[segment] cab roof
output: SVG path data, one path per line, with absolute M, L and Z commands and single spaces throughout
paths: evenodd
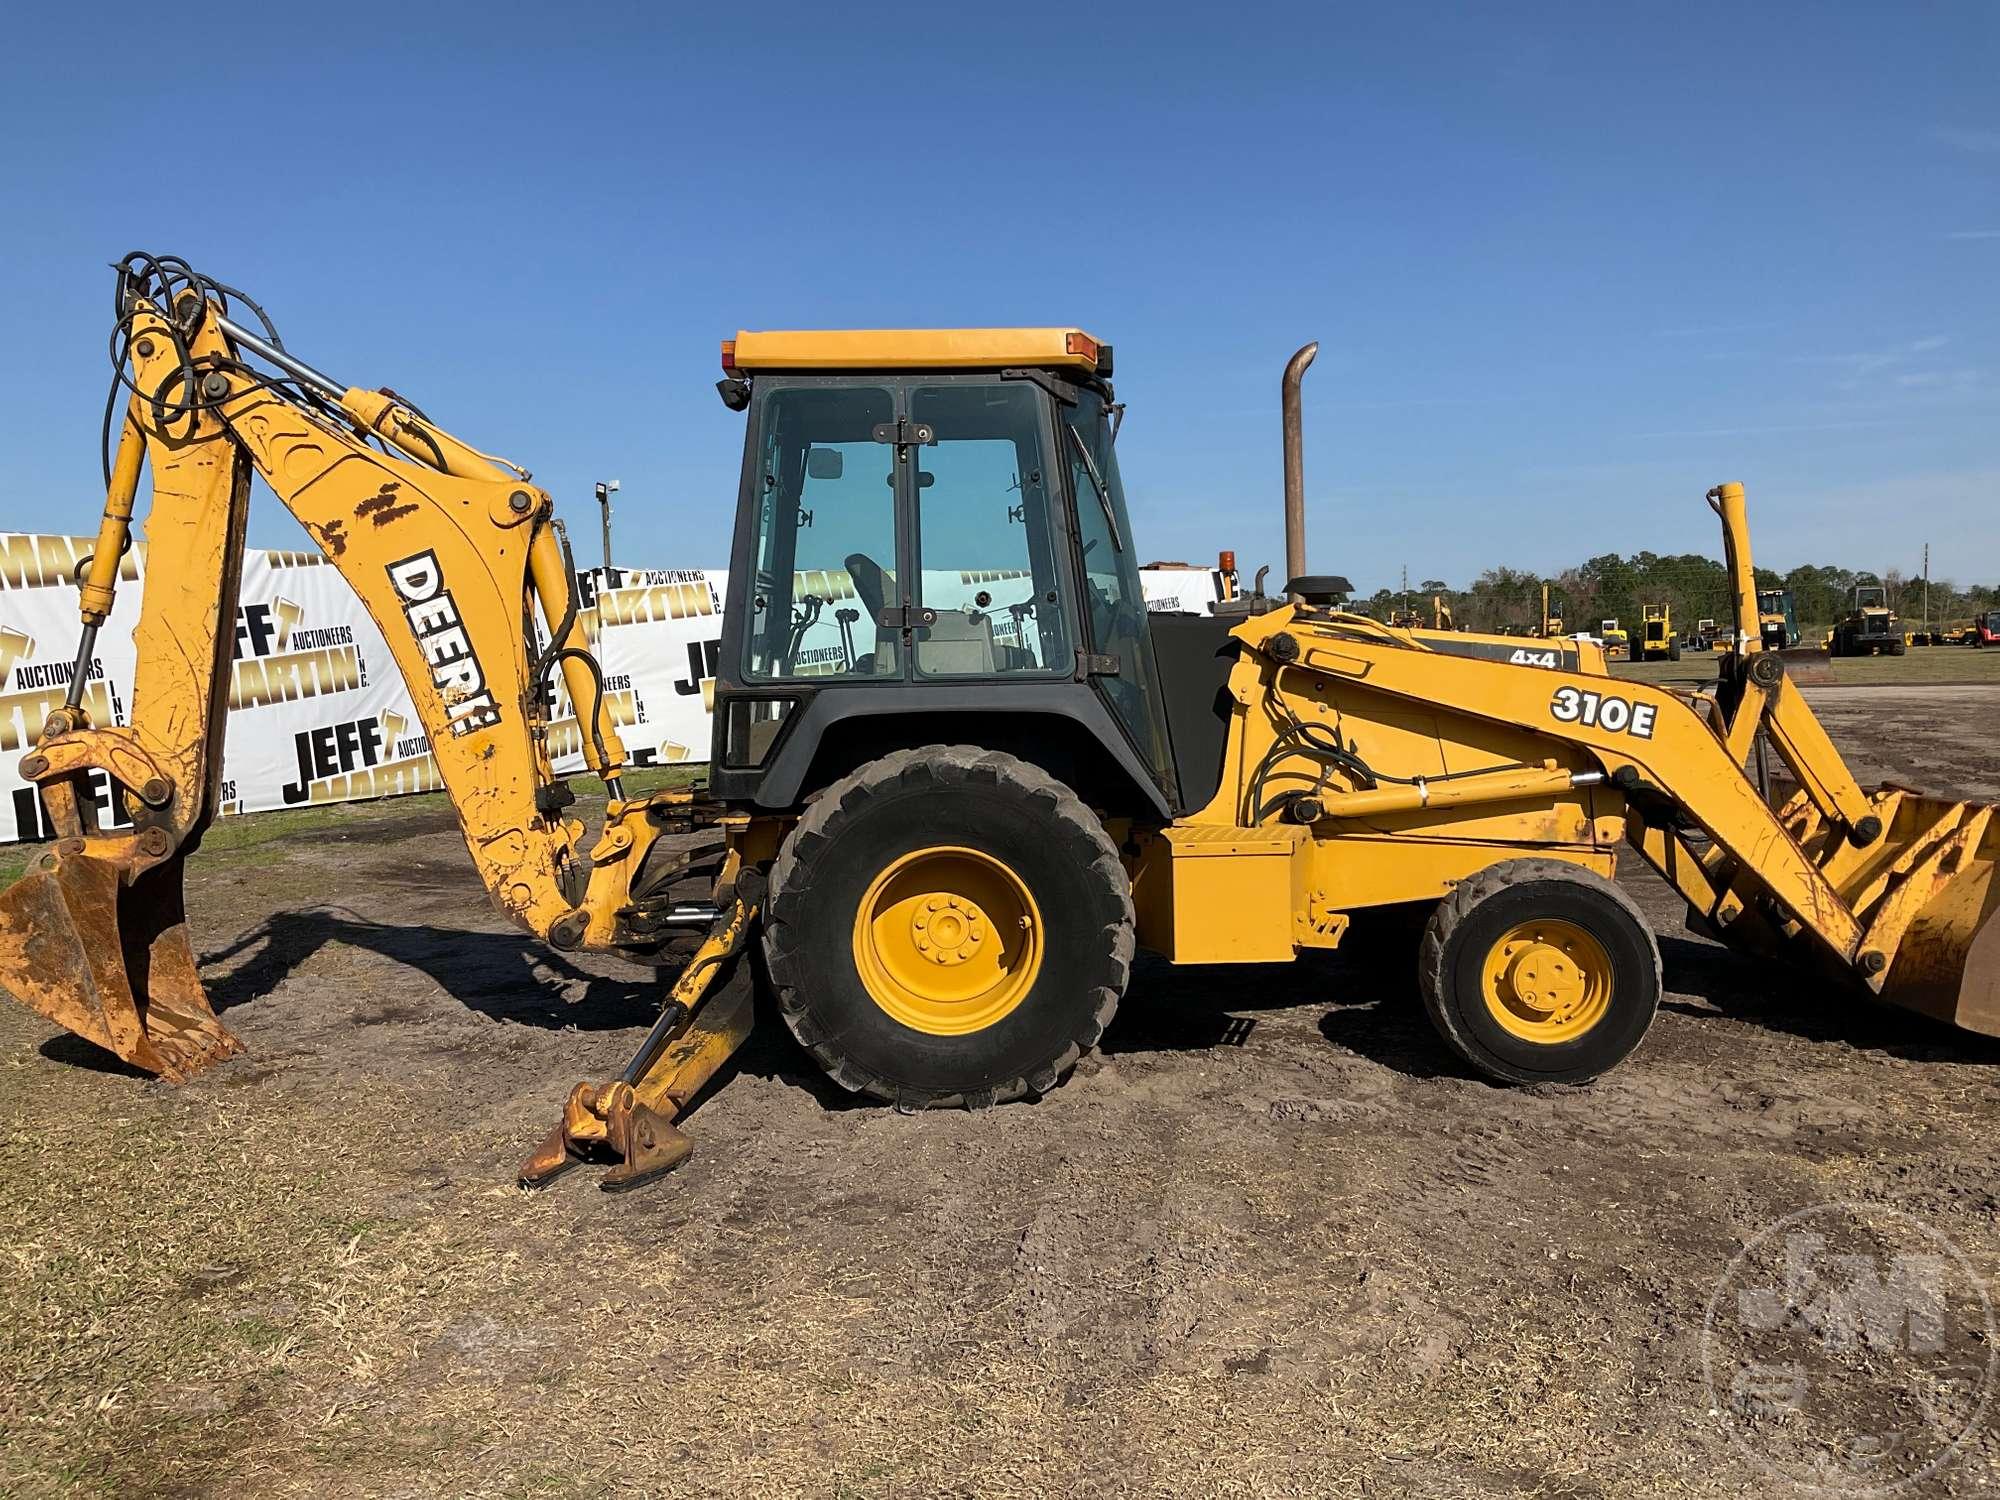
M 723 364 L 726 371 L 790 370 L 993 369 L 1012 367 L 1064 368 L 1109 376 L 1110 347 L 1075 327 L 1020 328 L 774 331 L 742 331 L 722 345 Z

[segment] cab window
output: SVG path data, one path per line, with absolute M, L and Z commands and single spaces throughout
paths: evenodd
M 876 428 L 894 419 L 894 399 L 886 387 L 779 388 L 763 396 L 756 472 L 757 533 L 743 672 L 749 679 L 866 678 L 900 674 L 900 633 L 878 626 L 884 605 L 894 604 L 896 544 L 895 448 L 875 439 Z
M 913 631 L 915 668 L 923 676 L 983 676 L 1072 672 L 1073 652 L 1060 600 L 1042 421 L 1047 398 L 1031 384 L 986 382 L 915 387 L 910 396 L 910 419 L 933 433 L 932 441 L 909 449 L 915 467 L 919 606 L 936 614 L 936 621 Z

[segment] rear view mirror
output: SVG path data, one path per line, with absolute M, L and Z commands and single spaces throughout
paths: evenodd
M 806 468 L 808 477 L 821 480 L 838 480 L 843 476 L 844 456 L 838 449 L 814 447 L 808 450 Z

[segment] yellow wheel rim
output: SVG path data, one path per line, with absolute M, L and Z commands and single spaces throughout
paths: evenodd
M 1508 1034 L 1541 1045 L 1554 1045 L 1580 1038 L 1603 1020 L 1609 1009 L 1613 985 L 1613 966 L 1604 946 L 1582 926 L 1564 919 L 1537 919 L 1521 922 L 1506 930 L 1488 951 L 1482 967 L 1482 990 L 1489 1013 Z
M 1006 863 L 984 852 L 960 846 L 933 846 L 914 851 L 894 861 L 876 877 L 859 903 L 853 935 L 854 959 L 865 989 L 881 1009 L 907 1027 L 933 1035 L 962 1035 L 990 1027 L 1012 1012 L 1032 989 L 1043 961 L 1044 938 L 1040 912 L 1028 887 Z

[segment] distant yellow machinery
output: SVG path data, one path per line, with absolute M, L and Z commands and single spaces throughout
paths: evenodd
M 1889 607 L 1886 588 L 1881 585 L 1858 584 L 1853 587 L 1849 611 L 1834 624 L 1828 638 L 1828 650 L 1832 656 L 1849 656 L 1887 654 L 1898 657 L 1906 654 L 1907 641 L 1899 619 Z
M 1347 580 L 1306 572 L 1299 384 L 1315 346 L 1298 351 L 1283 377 L 1288 584 L 1193 616 L 1147 612 L 1116 458 L 1111 348 L 1077 328 L 740 333 L 724 345 L 721 397 L 748 424 L 706 794 L 629 796 L 551 500 L 517 468 L 451 437 L 401 397 L 333 382 L 232 312 L 230 290 L 171 258 L 131 257 L 121 269 L 116 355 L 126 417 L 82 598 L 84 667 L 110 607 L 142 467 L 154 476 L 130 724 L 95 725 L 75 694 L 25 761 L 60 837 L 38 868 L 0 896 L 0 982 L 36 1010 L 148 1070 L 181 1079 L 241 1048 L 210 1010 L 184 920 L 182 866 L 215 811 L 224 689 L 250 473 L 261 473 L 362 597 L 410 688 L 478 872 L 499 907 L 551 945 L 653 956 L 676 931 L 701 935 L 646 1040 L 617 1077 L 577 1085 L 521 1179 L 538 1184 L 581 1160 L 610 1160 L 606 1186 L 629 1186 L 674 1167 L 692 1147 L 675 1122 L 750 1028 L 745 947 L 759 945 L 777 1015 L 836 1084 L 904 1107 L 981 1106 L 1049 1091 L 1112 1022 L 1140 945 L 1179 963 L 1268 963 L 1340 945 L 1357 911 L 1414 902 L 1430 913 L 1415 961 L 1425 1007 L 1446 1046 L 1496 1080 L 1579 1084 L 1617 1063 L 1645 1036 L 1662 990 L 1660 954 L 1648 922 L 1611 878 L 1621 852 L 1636 852 L 1683 895 L 1695 923 L 1745 952 L 1793 959 L 1888 1001 L 2000 1035 L 1995 808 L 1857 785 L 1775 655 L 1761 652 L 1742 487 L 1709 493 L 1724 526 L 1737 640 L 1709 694 L 1610 678 L 1593 643 L 1395 629 L 1341 607 Z M 603 830 L 587 843 L 547 758 L 549 683 L 560 674 L 610 794 Z M 699 823 L 720 830 L 696 901 L 660 837 Z M 1799 787 L 1775 806 L 1746 769 L 1761 738 Z M 83 778 L 111 774 L 131 828 L 98 827 Z M 855 619 L 827 623 L 831 599 L 854 599 Z
M 1541 611 L 1538 625 L 1532 629 L 1530 633 L 1545 639 L 1562 638 L 1565 634 L 1565 624 L 1559 604 L 1552 609 L 1550 585 L 1544 583 L 1541 590 Z
M 1801 634 L 1796 617 L 1793 591 L 1788 588 L 1773 588 L 1758 591 L 1759 628 L 1762 645 L 1767 650 L 1784 650 L 1796 647 L 1801 644 Z
M 1615 617 L 1601 620 L 1598 634 L 1604 645 L 1607 656 L 1613 659 L 1628 659 L 1631 654 L 1630 634 Z
M 1639 661 L 1665 660 L 1678 661 L 1681 655 L 1680 643 L 1673 630 L 1670 604 L 1643 604 L 1640 636 L 1632 648 L 1632 659 Z

